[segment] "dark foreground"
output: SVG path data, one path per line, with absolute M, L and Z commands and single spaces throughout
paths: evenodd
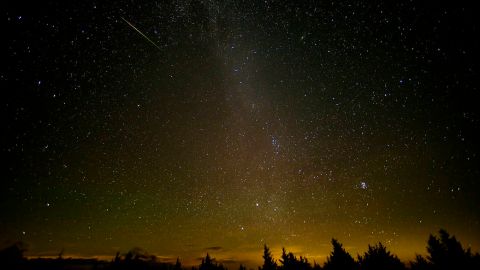
M 469 249 L 464 249 L 461 244 L 454 236 L 450 236 L 445 230 L 439 230 L 439 236 L 430 235 L 427 244 L 427 257 L 417 255 L 416 259 L 406 264 L 400 261 L 396 255 L 391 253 L 382 243 L 368 246 L 368 250 L 362 255 L 358 255 L 356 259 L 351 256 L 335 238 L 331 241 L 333 249 L 323 266 L 316 263 L 311 264 L 306 257 L 298 257 L 284 249 L 281 258 L 277 260 L 273 258 L 269 248 L 265 244 L 263 255 L 263 265 L 258 270 L 371 270 L 400 270 L 404 269 L 423 270 L 476 270 L 480 269 L 480 253 L 474 253 Z M 156 257 L 140 249 L 136 248 L 124 254 L 117 253 L 111 261 L 103 261 L 95 259 L 83 259 L 63 258 L 61 253 L 56 259 L 39 258 L 30 259 L 24 258 L 25 244 L 18 242 L 5 248 L 0 251 L 0 269 L 25 270 L 84 270 L 91 269 L 138 270 L 143 269 L 148 270 L 152 269 L 163 270 L 182 270 L 186 269 L 197 270 L 226 270 L 227 268 L 217 262 L 207 254 L 202 260 L 198 267 L 183 267 L 178 258 L 175 264 L 159 262 Z M 240 264 L 239 270 L 246 270 L 245 266 Z

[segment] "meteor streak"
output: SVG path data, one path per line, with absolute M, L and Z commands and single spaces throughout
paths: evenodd
M 161 50 L 161 48 L 154 42 L 138 29 L 132 24 L 124 18 L 123 17 L 119 17 L 125 22 L 137 32 L 143 37 L 147 40 L 154 46 L 158 49 Z

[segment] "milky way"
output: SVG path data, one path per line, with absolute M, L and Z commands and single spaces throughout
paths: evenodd
M 427 236 L 443 227 L 474 250 L 480 249 L 479 180 L 478 134 L 480 126 L 475 94 L 478 90 L 478 27 L 472 7 L 455 5 L 426 6 L 401 0 L 394 4 L 352 1 L 169 1 L 113 1 L 66 3 L 51 1 L 35 5 L 11 4 L 1 11 L 5 35 L 0 77 L 1 87 L 3 176 L 0 200 L 0 242 L 20 240 L 29 243 L 28 256 L 55 255 L 64 247 L 66 256 L 112 256 L 138 246 L 167 260 L 180 256 L 186 264 L 198 264 L 197 258 L 209 252 L 220 261 L 258 266 L 266 242 L 277 256 L 282 247 L 322 263 L 331 249 L 329 239 L 336 236 L 352 254 L 364 252 L 368 244 L 380 241 L 405 261 L 425 252 Z

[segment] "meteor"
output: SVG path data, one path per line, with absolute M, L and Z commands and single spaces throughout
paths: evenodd
M 154 42 L 138 29 L 132 24 L 124 18 L 123 17 L 119 17 L 125 22 L 137 32 L 148 41 L 154 46 L 158 49 L 161 50 L 161 48 Z

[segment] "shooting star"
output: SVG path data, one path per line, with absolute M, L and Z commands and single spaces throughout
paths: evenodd
M 123 17 L 119 17 L 125 22 L 137 32 L 159 50 L 163 50 L 154 42 L 138 29 L 132 24 L 124 18 Z

